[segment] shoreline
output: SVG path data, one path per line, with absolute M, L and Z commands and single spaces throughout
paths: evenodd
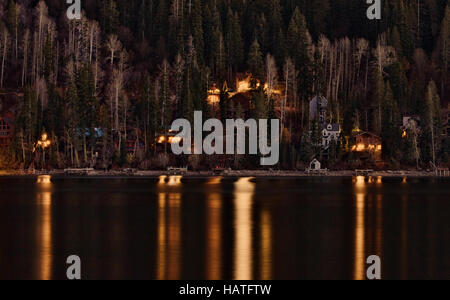
M 0 177 L 34 177 L 42 175 L 49 175 L 59 177 L 89 177 L 93 178 L 98 177 L 128 177 L 132 178 L 147 177 L 174 176 L 182 176 L 186 178 L 207 177 L 236 177 L 273 178 L 297 178 L 320 177 L 326 178 L 329 177 L 357 177 L 356 170 L 330 171 L 319 173 L 310 173 L 303 171 L 269 171 L 247 170 L 237 170 L 225 171 L 221 173 L 216 173 L 213 171 L 192 171 L 184 172 L 162 171 L 119 170 L 105 171 L 92 171 L 67 174 L 62 170 L 40 171 L 30 172 L 19 170 L 0 170 Z M 423 177 L 450 178 L 450 176 L 436 176 L 435 172 L 419 171 L 397 170 L 389 170 L 387 171 L 376 171 L 366 172 L 359 176 L 393 178 L 418 178 Z

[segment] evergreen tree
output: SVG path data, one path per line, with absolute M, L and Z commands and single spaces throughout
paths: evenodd
M 227 19 L 226 34 L 226 41 L 227 53 L 229 69 L 229 76 L 231 76 L 230 72 L 236 72 L 243 60 L 243 46 L 241 28 L 238 14 L 233 12 L 230 7 L 228 11 Z
M 258 82 L 262 83 L 263 82 L 264 74 L 264 63 L 262 54 L 260 48 L 260 46 L 257 40 L 255 40 L 252 45 L 249 51 L 248 60 L 248 65 L 249 69 L 252 74 L 252 87 L 255 88 L 257 83 Z
M 398 158 L 397 153 L 400 145 L 401 137 L 399 125 L 400 121 L 397 105 L 390 85 L 388 81 L 385 88 L 383 103 L 382 126 L 382 131 L 381 135 L 383 142 L 383 156 L 387 159 L 391 159 Z
M 115 0 L 102 0 L 100 12 L 101 16 L 102 27 L 107 35 L 117 33 L 120 24 L 119 23 L 119 12 Z
M 437 159 L 436 155 L 439 151 L 440 147 L 440 138 L 442 131 L 442 123 L 440 105 L 440 98 L 437 92 L 437 88 L 434 81 L 430 81 L 428 85 L 425 97 L 425 106 L 422 117 L 423 123 L 422 145 L 421 147 L 422 151 L 422 156 L 426 162 L 431 161 L 436 165 Z

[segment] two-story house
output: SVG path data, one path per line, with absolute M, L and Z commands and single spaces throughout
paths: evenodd
M 327 150 L 330 146 L 333 140 L 337 143 L 339 140 L 341 132 L 341 129 L 339 124 L 323 124 L 322 127 L 322 149 Z

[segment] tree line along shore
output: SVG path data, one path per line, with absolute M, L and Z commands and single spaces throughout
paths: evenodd
M 194 111 L 202 111 L 205 118 L 232 119 L 280 119 L 280 163 L 273 169 L 294 171 L 307 169 L 315 158 L 322 163 L 322 167 L 332 171 L 362 169 L 388 170 L 393 169 L 436 170 L 448 167 L 450 156 L 449 102 L 450 88 L 450 9 L 448 0 L 413 1 L 409 0 L 383 1 L 382 20 L 367 20 L 365 1 L 217 0 L 83 0 L 81 20 L 69 20 L 66 16 L 67 5 L 61 0 L 9 0 L 0 2 L 0 169 L 30 170 L 71 168 L 164 170 L 171 166 L 188 166 L 191 171 L 207 171 L 230 168 L 236 170 L 256 169 L 259 165 L 259 156 L 175 156 L 170 154 L 171 122 L 178 118 L 193 119 Z

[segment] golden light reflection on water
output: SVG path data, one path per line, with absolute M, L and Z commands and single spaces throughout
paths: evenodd
M 158 184 L 161 185 L 162 185 L 166 184 L 166 180 L 167 176 L 163 175 L 159 177 L 159 181 Z
M 382 177 L 380 176 L 378 176 L 376 180 L 377 185 L 382 185 Z
M 40 175 L 42 176 L 38 176 L 37 180 L 37 184 L 44 185 L 51 185 L 51 176 L 49 175 Z
M 234 280 L 251 280 L 252 278 L 253 263 L 252 256 L 253 251 L 252 234 L 253 227 L 252 218 L 253 198 L 254 194 L 255 184 L 251 182 L 251 178 L 240 178 L 234 185 L 234 204 L 235 216 L 234 225 L 235 235 L 234 258 Z
M 261 235 L 261 251 L 260 270 L 261 274 L 259 275 L 261 280 L 272 280 L 272 225 L 271 216 L 269 210 L 263 209 L 261 212 L 261 221 L 260 225 Z
M 222 231 L 222 196 L 220 192 L 209 192 L 207 198 L 207 240 L 206 263 L 207 280 L 218 280 L 222 279 Z M 209 181 L 208 184 L 212 184 Z
M 51 210 L 52 202 L 52 192 L 46 188 L 51 188 L 51 176 L 40 176 L 37 181 L 39 190 L 37 194 L 37 206 L 38 210 L 37 229 L 37 239 L 39 263 L 38 266 L 38 278 L 42 280 L 50 280 L 53 261 L 52 260 L 53 256 L 52 241 L 52 214 Z
M 406 195 L 402 195 L 401 224 L 401 247 L 400 251 L 401 263 L 401 277 L 402 281 L 407 279 L 408 269 L 408 238 L 407 240 L 408 234 L 408 208 L 407 197 Z
M 157 257 L 158 262 L 157 279 L 160 280 L 164 280 L 166 277 L 166 218 L 166 193 L 159 193 L 158 196 L 158 252 L 157 250 L 158 259 Z
M 356 198 L 355 208 L 356 222 L 355 226 L 354 243 L 355 247 L 354 252 L 354 265 L 353 276 L 355 280 L 362 280 L 366 279 L 366 271 L 368 266 L 365 261 L 369 255 L 376 255 L 382 258 L 383 250 L 383 195 L 380 193 L 377 194 L 375 199 L 368 197 L 369 192 L 367 190 L 369 186 L 378 190 L 383 184 L 383 177 L 371 177 L 367 178 L 363 176 L 357 176 L 354 181 L 354 186 Z M 366 245 L 367 238 L 369 244 Z M 376 202 L 373 204 L 373 199 Z
M 207 184 L 210 185 L 216 185 L 221 183 L 222 177 L 220 176 L 216 176 L 218 177 L 213 177 L 208 179 Z
M 377 255 L 381 258 L 382 258 L 383 248 L 383 196 L 382 194 L 378 194 L 376 200 L 376 255 Z
M 170 186 L 176 186 L 181 184 L 181 182 L 182 176 L 170 176 L 167 184 Z
M 161 186 L 165 185 L 170 186 L 176 186 L 181 185 L 181 181 L 183 177 L 184 176 L 167 176 L 163 175 L 159 177 L 158 181 L 158 185 Z
M 180 270 L 181 260 L 181 193 L 175 192 L 168 192 L 160 191 L 158 194 L 158 242 L 157 261 L 158 265 L 157 270 L 157 278 L 161 280 L 175 280 L 179 279 L 181 274 Z M 179 182 L 182 176 L 175 176 L 180 178 L 175 178 L 173 182 Z
M 168 209 L 169 207 L 168 216 L 168 264 L 169 262 L 168 271 L 168 280 L 176 280 L 180 278 L 181 252 L 181 193 L 170 193 L 168 196 Z
M 366 186 L 365 177 L 363 176 L 358 176 L 355 181 L 356 199 L 356 224 L 355 229 L 354 270 L 354 280 L 364 280 L 365 276 L 365 215 L 365 199 L 366 195 L 365 190 Z

